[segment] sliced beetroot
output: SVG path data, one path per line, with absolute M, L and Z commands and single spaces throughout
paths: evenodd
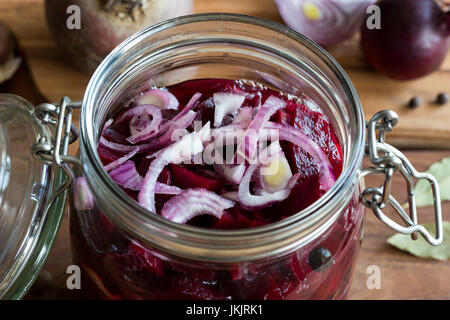
M 252 220 L 252 216 L 246 212 L 238 206 L 236 206 L 225 212 L 220 220 L 218 220 L 214 226 L 214 228 L 219 229 L 238 229 L 249 228 L 252 224 L 254 220 Z
M 173 278 L 169 285 L 167 289 L 170 299 L 183 300 L 226 300 L 227 298 L 219 289 L 216 284 L 209 284 L 206 282 L 196 278 L 188 276 L 184 276 L 180 275 L 179 277 Z
M 267 266 L 262 266 L 259 268 L 246 268 L 244 265 L 239 272 L 239 277 L 232 283 L 235 297 L 238 299 L 249 300 L 264 300 L 269 292 L 275 290 L 279 287 L 276 281 L 272 276 L 270 271 Z
M 233 92 L 235 85 L 234 80 L 216 79 L 201 79 L 197 80 L 192 80 L 188 81 L 178 84 L 170 89 L 173 94 L 179 99 L 180 104 L 185 105 L 188 101 L 190 97 L 193 93 L 198 92 L 200 88 L 204 98 L 212 97 L 213 94 L 217 92 Z
M 120 295 L 112 293 L 108 289 L 105 285 L 102 278 L 89 266 L 85 264 L 84 263 L 81 267 L 83 272 L 88 276 L 86 277 L 81 277 L 84 281 L 88 280 L 88 286 L 92 288 L 94 291 L 98 292 L 103 299 L 108 300 L 122 300 L 122 297 Z
M 339 176 L 342 170 L 342 157 L 340 145 L 330 123 L 322 112 L 313 110 L 302 104 L 294 103 L 293 101 L 289 101 L 285 109 L 279 111 L 271 118 L 276 122 L 286 125 L 291 125 L 298 129 L 319 145 L 322 150 L 327 154 L 330 162 L 334 169 L 335 177 Z M 290 162 L 292 166 L 295 163 L 301 174 L 305 167 L 309 167 L 312 165 L 305 160 L 310 157 L 300 148 L 291 144 L 285 152 L 290 154 Z
M 213 268 L 209 268 L 201 267 L 195 265 L 181 264 L 177 262 L 171 261 L 165 261 L 165 269 L 170 271 L 172 276 L 179 277 L 185 277 L 199 280 L 206 283 L 214 283 L 219 276 L 220 271 Z
M 109 127 L 105 129 L 102 134 L 105 139 L 109 141 L 121 144 L 129 144 L 125 136 L 122 135 L 113 129 Z
M 280 203 L 275 204 L 271 207 L 262 209 L 263 212 L 265 212 L 266 216 L 270 217 L 276 221 L 281 219 L 292 215 L 297 213 L 306 208 L 318 199 L 321 195 L 319 180 L 317 179 L 317 175 L 315 175 L 304 178 L 295 185 L 292 190 L 290 195 L 287 199 Z
M 206 175 L 205 173 L 198 171 L 194 171 L 180 165 L 170 164 L 170 169 L 172 176 L 172 180 L 173 184 L 183 189 L 194 188 L 201 188 L 206 189 L 212 191 L 219 192 L 224 184 L 224 182 L 222 179 Z
M 114 150 L 112 150 L 101 144 L 99 144 L 97 148 L 97 151 L 101 161 L 103 165 L 107 165 L 115 161 L 120 158 L 125 154 Z
M 135 270 L 140 270 L 140 271 L 144 270 L 160 277 L 163 277 L 165 273 L 163 261 L 151 253 L 146 249 L 135 242 L 131 242 L 128 249 L 127 253 L 124 255 L 131 260 L 131 264 Z
M 105 243 L 106 244 L 110 243 L 111 239 L 113 239 L 115 233 L 117 229 L 116 228 L 114 224 L 101 212 L 100 212 L 98 216 L 98 221 L 97 225 L 100 227 L 97 229 L 101 230 L 101 233 Z

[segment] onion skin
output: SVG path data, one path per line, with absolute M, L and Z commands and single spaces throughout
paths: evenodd
M 92 74 L 101 61 L 119 44 L 124 40 L 138 31 L 155 23 L 177 16 L 187 14 L 192 12 L 192 0 L 151 1 L 145 10 L 145 14 L 139 16 L 135 21 L 130 18 L 123 20 L 111 13 L 105 10 L 106 1 L 98 0 L 45 0 L 45 7 L 46 17 L 49 28 L 63 55 L 79 69 L 88 74 Z M 81 14 L 81 29 L 69 30 L 66 25 L 68 17 L 67 8 L 72 5 L 76 5 L 80 8 Z
M 410 80 L 422 77 L 431 73 L 439 68 L 446 56 L 449 47 L 450 19 L 449 13 L 445 13 L 434 0 L 381 0 L 376 3 L 380 7 L 381 19 L 381 29 L 368 29 L 364 20 L 361 29 L 361 47 L 369 63 L 378 71 L 395 80 Z

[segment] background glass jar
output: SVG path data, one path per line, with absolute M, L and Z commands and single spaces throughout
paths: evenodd
M 92 209 L 78 208 L 72 202 L 70 216 L 74 262 L 82 268 L 84 290 L 100 298 L 154 299 L 321 299 L 345 298 L 362 235 L 363 207 L 358 198 L 362 190 L 358 174 L 363 155 L 365 126 L 361 106 L 355 90 L 342 69 L 324 50 L 300 35 L 278 24 L 257 18 L 225 14 L 209 14 L 184 17 L 168 21 L 145 30 L 125 41 L 105 59 L 91 79 L 84 98 L 81 119 L 80 160 L 84 167 L 75 174 L 85 178 L 90 188 L 95 204 Z M 153 86 L 167 86 L 189 80 L 202 78 L 247 79 L 296 96 L 310 107 L 319 106 L 330 120 L 341 144 L 343 156 L 343 171 L 333 188 L 307 209 L 289 218 L 266 226 L 243 230 L 219 231 L 172 223 L 143 209 L 115 184 L 104 170 L 96 152 L 97 141 L 104 122 L 135 95 Z

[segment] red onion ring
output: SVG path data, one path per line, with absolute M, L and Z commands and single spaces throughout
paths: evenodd
M 214 105 L 215 105 L 214 112 L 214 127 L 220 127 L 225 116 L 234 112 L 238 110 L 242 105 L 245 99 L 245 96 L 231 93 L 218 92 L 213 95 Z
M 249 107 L 243 107 L 235 117 L 232 122 L 232 124 L 249 124 L 251 121 L 252 120 L 253 108 Z
M 109 172 L 110 171 L 116 168 L 124 163 L 130 159 L 138 153 L 139 149 L 139 147 L 135 147 L 135 149 L 131 152 L 116 160 L 112 162 L 105 166 L 104 167 L 105 170 Z
M 142 182 L 142 178 L 139 174 L 133 161 L 128 160 L 120 166 L 109 172 L 110 177 L 118 184 L 125 188 L 133 190 L 139 190 Z
M 155 187 L 158 177 L 165 166 L 170 163 L 179 163 L 192 158 L 192 156 L 203 151 L 203 140 L 202 140 L 204 132 L 203 129 L 198 132 L 194 132 L 184 136 L 178 141 L 165 148 L 151 163 L 145 177 L 144 177 L 138 197 L 139 203 L 145 208 L 151 212 L 156 213 L 155 204 Z
M 112 150 L 122 152 L 131 152 L 137 148 L 135 147 L 139 147 L 140 146 L 135 146 L 127 145 L 111 142 L 106 139 L 102 136 L 101 138 L 100 136 L 99 144 L 101 144 Z
M 142 115 L 146 113 L 154 118 L 156 117 L 158 122 L 161 123 L 162 119 L 162 117 L 161 110 L 157 107 L 153 105 L 147 104 L 145 105 L 138 105 L 128 109 L 116 119 L 115 123 L 116 125 L 120 124 L 124 122 L 130 121 L 133 117 L 137 116 Z
M 227 181 L 230 183 L 235 184 L 239 184 L 241 181 L 244 175 L 246 169 L 246 165 L 243 163 L 241 164 L 236 165 L 218 164 L 213 164 L 215 171 Z
M 172 109 L 176 110 L 178 108 L 179 104 L 178 100 L 173 94 L 168 91 L 161 89 L 152 89 L 146 92 L 145 92 L 135 100 L 137 105 L 147 105 L 149 104 L 157 106 L 160 109 Z
M 162 208 L 161 215 L 165 218 L 177 223 L 184 223 L 197 216 L 205 214 L 213 215 L 219 219 L 222 217 L 223 211 L 232 207 L 236 204 L 232 201 L 222 197 L 213 192 L 200 188 L 198 189 L 188 189 L 183 191 L 179 194 L 167 201 Z
M 93 209 L 94 207 L 94 200 L 86 181 L 84 177 L 78 177 L 75 181 L 74 185 L 73 202 L 75 208 L 80 211 L 89 210 Z
M 159 130 L 156 132 L 147 134 L 142 136 L 137 139 L 133 139 L 129 142 L 134 143 L 148 141 L 155 138 L 160 136 L 166 132 L 172 127 L 173 123 L 179 120 L 185 116 L 191 111 L 195 108 L 199 100 L 202 95 L 201 93 L 195 93 L 191 98 L 187 105 L 176 115 L 169 121 L 168 121 L 160 126 Z
M 244 209 L 252 210 L 267 207 L 275 203 L 280 202 L 284 200 L 289 197 L 291 191 L 300 176 L 300 173 L 295 174 L 289 181 L 286 188 L 282 190 L 278 191 L 274 193 L 263 193 L 260 195 L 252 195 L 250 191 L 250 184 L 253 174 L 258 167 L 258 165 L 251 165 L 247 170 L 239 186 L 238 192 L 239 202 Z
M 245 159 L 251 160 L 254 158 L 257 147 L 258 137 L 260 130 L 264 127 L 265 123 L 269 121 L 270 118 L 276 111 L 285 107 L 286 103 L 282 100 L 274 96 L 270 96 L 265 102 L 259 109 L 257 113 L 253 119 L 250 123 L 246 131 L 243 139 L 238 145 L 236 153 L 237 157 L 242 157 Z
M 171 126 L 165 133 L 158 137 L 153 139 L 153 140 L 145 145 L 147 150 L 153 150 L 165 147 L 170 144 L 173 139 L 173 135 L 177 130 L 180 131 L 190 126 L 196 117 L 196 113 L 193 111 L 189 111 L 188 113 L 176 120 L 171 122 Z M 144 139 L 147 140 L 149 139 Z
M 334 175 L 333 168 L 327 156 L 319 146 L 312 140 L 296 128 L 289 126 L 287 126 L 272 122 L 268 122 L 264 128 L 270 129 L 274 129 L 278 130 L 280 140 L 285 140 L 297 145 L 307 152 L 319 166 L 319 179 L 321 190 L 328 191 L 332 186 L 336 180 Z
M 176 186 L 173 186 L 157 182 L 155 186 L 155 193 L 157 194 L 176 195 L 181 193 L 182 191 L 182 189 Z
M 134 114 L 130 122 L 130 130 L 133 135 L 126 140 L 133 144 L 145 140 L 144 138 L 150 135 L 154 134 L 158 132 L 162 121 L 162 117 L 161 110 L 156 107 L 152 105 L 142 105 L 135 107 L 131 110 L 137 110 L 142 109 L 142 113 Z M 144 126 L 143 130 L 138 130 L 133 120 L 138 119 L 135 117 L 143 117 L 144 120 L 145 118 L 143 115 L 144 112 L 151 116 L 152 116 L 152 121 L 145 125 Z
M 111 178 L 119 185 L 125 188 L 136 191 L 140 190 L 143 178 L 139 174 L 133 161 L 128 161 L 123 164 L 109 173 Z M 177 195 L 183 190 L 178 187 L 173 186 L 158 182 L 156 182 L 155 189 L 155 194 Z

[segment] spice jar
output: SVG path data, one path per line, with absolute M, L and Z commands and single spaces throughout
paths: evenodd
M 9 236 L 14 235 L 14 244 L 3 240 L 12 256 L 0 265 L 0 296 L 8 298 L 20 298 L 33 281 L 48 253 L 62 217 L 66 200 L 66 187 L 70 184 L 70 225 L 74 263 L 81 267 L 82 287 L 91 297 L 109 299 L 342 299 L 346 296 L 363 235 L 364 206 L 368 207 L 386 224 L 401 233 L 423 236 L 432 246 L 442 242 L 442 222 L 438 184 L 431 175 L 417 172 L 399 151 L 385 142 L 385 136 L 399 121 L 392 111 L 380 111 L 366 125 L 362 108 L 355 89 L 344 71 L 328 53 L 307 38 L 279 24 L 258 18 L 231 14 L 201 14 L 169 20 L 146 29 L 126 40 L 103 61 L 91 79 L 82 102 L 73 102 L 64 97 L 60 104 L 43 104 L 35 107 L 15 96 L 0 95 L 2 153 L 0 165 L 3 199 L 0 218 Z M 311 108 L 320 107 L 332 124 L 342 149 L 343 169 L 333 187 L 307 208 L 283 220 L 259 227 L 235 230 L 216 230 L 175 223 L 147 211 L 116 185 L 104 169 L 97 153 L 97 144 L 104 124 L 126 101 L 151 87 L 165 87 L 188 80 L 219 77 L 226 79 L 246 79 L 298 97 Z M 414 178 L 430 180 L 435 199 L 436 238 L 419 224 L 412 191 Z M 389 193 L 392 176 L 397 170 L 406 178 L 409 197 L 409 216 Z M 67 156 L 67 146 L 78 137 L 71 120 L 72 110 L 81 108 L 79 151 L 77 157 Z M 364 175 L 379 174 L 386 176 L 384 186 L 364 188 Z M 383 208 L 392 205 L 406 224 L 400 225 L 384 215 Z M 14 219 L 22 219 L 21 224 L 11 221 L 12 200 L 20 212 Z M 363 154 L 368 156 L 374 166 L 362 169 Z M 15 148 L 12 142 L 21 140 L 24 146 Z M 20 193 L 10 191 L 15 184 L 20 185 Z M 32 157 L 21 154 L 25 150 L 31 150 Z M 18 125 L 18 121 L 30 123 L 28 127 Z

